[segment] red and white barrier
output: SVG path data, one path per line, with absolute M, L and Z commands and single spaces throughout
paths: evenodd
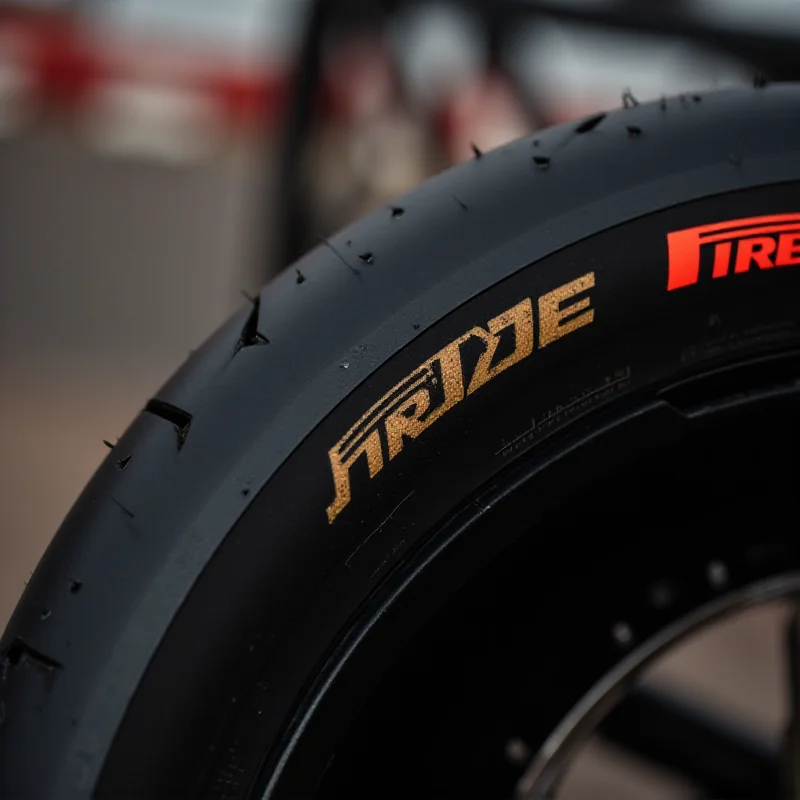
M 226 142 L 262 130 L 276 119 L 285 96 L 288 72 L 284 65 L 263 60 L 246 62 L 233 53 L 226 57 L 202 47 L 191 47 L 167 40 L 151 41 L 85 26 L 70 14 L 20 12 L 0 14 L 0 138 L 16 135 L 38 118 L 66 125 L 91 148 L 108 155 L 151 159 L 170 164 L 193 163 L 220 151 Z

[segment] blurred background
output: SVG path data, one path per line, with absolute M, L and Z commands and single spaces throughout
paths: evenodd
M 633 102 L 730 85 L 800 77 L 800 0 L 536 0 L 514 3 L 486 0 L 0 0 L 0 503 L 5 513 L 0 538 L 0 620 L 4 623 L 49 539 L 111 444 L 158 387 L 198 343 L 277 271 L 322 237 L 460 160 L 544 126 L 621 105 L 623 93 Z M 762 609 L 673 659 L 664 673 L 717 694 L 719 703 L 763 730 L 779 730 L 782 677 L 771 659 L 777 649 L 781 610 Z M 593 796 L 645 797 L 647 775 L 627 787 L 605 781 L 590 765 L 588 785 L 606 788 Z

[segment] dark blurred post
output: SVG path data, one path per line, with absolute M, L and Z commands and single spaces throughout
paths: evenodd
M 277 269 L 282 269 L 296 259 L 303 251 L 306 235 L 304 221 L 307 202 L 302 160 L 312 129 L 322 66 L 322 47 L 325 32 L 336 5 L 336 0 L 312 0 L 301 45 L 286 100 L 282 137 L 279 141 L 277 172 L 277 196 L 275 230 Z M 266 262 L 264 280 L 273 276 L 276 266 Z M 270 183 L 268 191 L 274 191 Z
M 308 219 L 311 201 L 309 194 L 308 177 L 303 170 L 303 159 L 313 135 L 318 112 L 319 90 L 323 82 L 323 61 L 326 38 L 330 32 L 360 26 L 369 29 L 379 29 L 388 11 L 399 3 L 395 0 L 312 0 L 305 26 L 305 31 L 286 99 L 285 117 L 279 142 L 277 172 L 276 235 L 277 245 L 274 251 L 277 264 L 268 259 L 264 279 L 272 277 L 276 269 L 282 269 L 293 262 L 315 243 L 316 232 L 311 230 Z

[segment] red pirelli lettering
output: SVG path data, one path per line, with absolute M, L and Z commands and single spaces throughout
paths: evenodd
M 800 264 L 800 212 L 746 218 L 685 229 L 667 234 L 669 262 L 668 287 L 669 291 L 696 284 L 700 278 L 701 249 L 710 246 L 714 247 L 712 278 L 721 278 L 733 273 L 743 273 L 755 268 L 762 270 Z

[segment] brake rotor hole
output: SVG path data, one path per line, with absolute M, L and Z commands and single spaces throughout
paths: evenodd
M 625 621 L 620 621 L 615 623 L 611 630 L 611 635 L 617 644 L 623 647 L 629 646 L 633 640 L 633 633 L 629 625 Z
M 714 560 L 709 563 L 706 570 L 706 574 L 709 584 L 714 588 L 719 589 L 724 587 L 729 582 L 729 572 L 727 566 L 722 562 L 718 560 Z

